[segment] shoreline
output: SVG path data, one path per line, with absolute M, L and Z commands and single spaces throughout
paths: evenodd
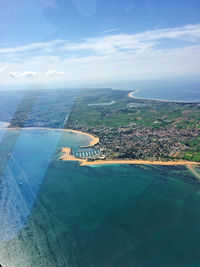
M 80 166 L 86 166 L 105 165 L 121 164 L 138 165 L 149 165 L 168 166 L 185 166 L 189 168 L 189 167 L 194 166 L 200 166 L 200 162 L 192 162 L 180 160 L 181 161 L 156 161 L 131 159 L 129 161 L 128 159 L 126 160 L 121 159 L 120 161 L 119 159 L 113 160 L 99 160 L 89 161 L 86 159 L 77 158 L 72 155 L 71 154 L 71 148 L 64 147 L 63 149 L 62 147 L 62 152 L 64 153 L 60 158 L 60 160 L 65 161 L 72 161 L 79 162 L 80 164 Z
M 130 92 L 128 95 L 130 98 L 135 99 L 144 100 L 155 101 L 164 102 L 179 103 L 186 103 L 188 102 L 180 101 L 167 100 L 161 99 L 147 98 L 138 97 L 134 96 L 133 95 L 139 92 L 139 90 L 135 90 L 134 92 Z
M 119 159 L 113 160 L 100 160 L 88 161 L 87 159 L 83 159 L 74 157 L 71 153 L 71 148 L 69 147 L 62 147 L 61 152 L 65 153 L 59 157 L 60 161 L 72 161 L 79 162 L 81 167 L 82 166 L 86 166 L 103 165 L 122 164 L 141 165 L 145 165 L 176 166 L 200 166 L 200 162 L 180 161 L 157 161 L 128 159 L 126 160 L 121 159 L 120 161 Z M 8 128 L 0 127 L 0 129 L 17 130 L 48 130 L 52 131 L 52 130 L 64 132 L 63 131 L 79 134 L 81 134 L 87 136 L 91 138 L 91 140 L 88 146 L 86 147 L 91 147 L 99 143 L 99 139 L 98 137 L 91 134 L 76 130 L 68 129 L 51 128 L 39 127 L 26 127 L 22 128 L 18 127 Z
M 176 166 L 185 166 L 196 165 L 200 166 L 200 162 L 196 162 L 180 161 L 159 161 L 141 160 L 98 160 L 90 162 L 88 161 L 84 161 L 84 159 L 80 165 L 83 166 L 101 165 L 123 164 L 140 165 L 151 165 Z
M 88 146 L 87 144 L 87 147 L 90 147 L 95 145 L 99 142 L 99 138 L 98 137 L 91 134 L 76 130 L 68 129 L 55 128 L 35 127 L 0 127 L 0 131 L 1 129 L 12 130 L 39 130 L 56 131 L 61 131 L 61 132 L 65 131 L 67 132 L 79 134 L 87 136 L 90 138 L 91 138 L 91 140 Z
M 135 91 L 129 93 L 128 96 L 129 97 L 133 99 L 144 100 L 154 101 L 163 102 L 178 103 L 183 103 L 188 104 L 193 103 L 191 104 L 196 104 L 200 103 L 199 101 L 195 102 L 191 101 L 186 101 L 170 100 L 159 99 L 151 98 L 137 97 L 132 95 L 137 94 L 135 93 L 139 92 L 139 90 L 135 90 Z
M 71 154 L 71 150 L 73 150 L 69 147 L 63 147 L 61 150 L 61 152 L 65 153 L 61 156 L 60 157 L 59 159 L 63 161 L 77 161 L 81 162 L 84 160 L 76 158 Z
M 91 147 L 97 144 L 98 142 L 99 144 L 99 137 L 95 136 L 91 134 L 76 130 L 67 129 L 63 129 L 63 131 L 65 131 L 74 133 L 81 134 L 87 136 L 91 138 L 91 140 L 89 144 L 88 146 L 87 144 L 87 147 Z

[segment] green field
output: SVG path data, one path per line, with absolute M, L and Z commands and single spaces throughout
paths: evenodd
M 112 152 L 116 154 L 116 149 L 112 150 L 111 146 L 124 146 L 125 140 L 133 142 L 130 145 L 132 151 L 135 150 L 136 142 L 139 149 L 143 149 L 138 142 L 139 138 L 134 138 L 134 130 L 140 131 L 139 134 L 143 131 L 146 138 L 146 146 L 153 142 L 159 143 L 154 140 L 160 140 L 158 150 L 164 151 L 164 153 L 159 153 L 159 158 L 166 159 L 173 159 L 169 154 L 176 149 L 176 143 L 180 144 L 177 150 L 181 152 L 177 158 L 189 160 L 200 161 L 200 103 L 188 103 L 148 100 L 132 98 L 128 97 L 129 91 L 103 89 L 101 90 L 87 90 L 81 91 L 75 102 L 67 122 L 66 128 L 78 129 L 97 134 L 101 138 L 101 142 Z M 134 157 L 135 155 L 131 152 L 128 154 L 129 147 L 126 146 L 125 157 L 129 156 Z M 167 139 L 166 144 L 163 145 L 162 140 Z M 112 101 L 116 102 L 111 105 L 106 105 Z M 149 155 L 154 155 L 156 151 L 152 151 Z M 123 131 L 125 134 L 119 134 L 118 131 Z M 120 141 L 114 142 L 114 139 L 118 140 L 120 137 Z M 99 103 L 102 105 L 90 105 Z M 168 157 L 165 146 L 168 150 Z M 149 131 L 149 135 L 145 134 Z M 155 138 L 151 137 L 155 134 Z
M 113 127 L 132 124 L 133 123 L 150 127 L 154 127 L 158 128 L 167 126 L 172 127 L 184 128 L 193 127 L 200 127 L 200 104 L 187 103 L 177 103 L 156 101 L 150 100 L 132 99 L 128 97 L 128 91 L 117 91 L 106 89 L 104 90 L 88 90 L 80 93 L 76 100 L 75 104 L 68 120 L 68 124 L 74 123 L 81 125 L 93 126 L 102 125 Z M 87 104 L 96 103 L 101 103 L 113 101 L 117 101 L 113 105 L 90 106 Z

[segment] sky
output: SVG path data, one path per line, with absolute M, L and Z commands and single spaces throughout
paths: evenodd
M 199 77 L 200 71 L 200 0 L 170 0 L 166 1 L 158 0 L 25 0 L 0 0 L 0 88 L 19 86 L 25 86 L 43 88 L 62 87 L 96 86 L 117 83 L 162 79 L 186 78 Z

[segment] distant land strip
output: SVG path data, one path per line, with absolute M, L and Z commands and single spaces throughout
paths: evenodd
M 138 97 L 134 96 L 135 94 L 139 92 L 139 90 L 135 90 L 135 91 L 129 93 L 128 96 L 129 98 L 141 100 L 147 100 L 154 101 L 163 102 L 178 103 L 186 103 L 184 104 L 191 103 L 199 103 L 199 101 L 195 102 L 191 101 L 186 101 L 174 100 L 162 99 L 152 98 Z
M 150 98 L 138 97 L 134 96 L 135 94 L 139 92 L 139 90 L 135 90 L 135 91 L 129 93 L 128 96 L 128 97 L 133 99 L 148 100 L 152 101 L 165 102 L 180 103 L 184 102 L 183 103 L 185 102 L 183 101 L 178 101 L 170 100 L 158 99 Z M 190 102 L 186 102 L 184 103 L 188 103 Z

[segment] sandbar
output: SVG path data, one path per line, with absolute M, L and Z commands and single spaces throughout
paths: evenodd
M 200 162 L 179 161 L 159 161 L 141 160 L 104 160 L 88 161 L 85 160 L 79 165 L 84 166 L 101 165 L 118 164 L 124 164 L 141 165 L 156 165 L 173 166 L 184 166 L 199 165 L 200 167 Z

